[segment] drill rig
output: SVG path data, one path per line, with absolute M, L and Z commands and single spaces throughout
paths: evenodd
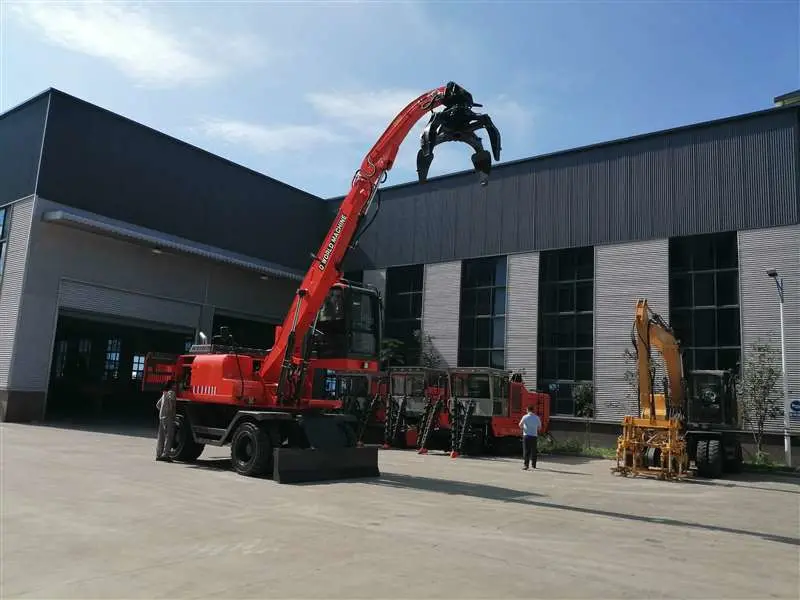
M 733 372 L 698 370 L 684 373 L 680 343 L 672 329 L 661 316 L 650 310 L 646 299 L 639 298 L 636 305 L 632 336 L 637 359 L 639 416 L 624 416 L 617 448 L 617 466 L 611 470 L 624 475 L 649 475 L 664 479 L 678 479 L 688 475 L 690 463 L 694 461 L 696 474 L 702 477 L 719 477 L 724 471 L 737 472 L 742 466 L 742 448 L 736 432 L 738 420 Z M 654 372 L 650 362 L 653 346 L 662 354 L 666 372 L 664 393 L 653 393 Z
M 415 124 L 428 113 L 432 115 L 423 133 L 417 157 L 418 180 L 425 183 L 436 145 L 450 141 L 462 141 L 473 148 L 472 163 L 482 185 L 487 185 L 493 159 L 500 160 L 500 134 L 488 115 L 476 113 L 472 95 L 458 84 L 451 82 L 418 96 L 399 113 L 364 158 L 323 242 L 297 291 L 282 325 L 276 328 L 274 345 L 268 350 L 240 348 L 224 330 L 208 344 L 195 344 L 188 353 L 177 356 L 150 354 L 146 360 L 143 388 L 174 383 L 178 404 L 177 427 L 170 453 L 175 460 L 189 462 L 198 459 L 205 445 L 230 445 L 233 469 L 240 474 L 253 477 L 270 474 L 280 483 L 379 476 L 377 448 L 359 446 L 354 415 L 334 413 L 312 403 L 310 375 L 324 360 L 338 368 L 352 369 L 352 361 L 347 361 L 348 342 L 361 335 L 368 350 L 379 350 L 380 325 L 378 293 L 343 281 L 343 260 L 375 217 L 380 204 L 378 189 L 393 165 L 400 146 Z M 352 316 L 356 312 L 371 315 L 368 331 L 354 330 Z M 490 139 L 491 155 L 475 131 L 485 129 Z M 377 371 L 379 362 L 366 360 L 359 365 L 366 371 Z M 312 358 L 311 347 L 328 347 L 325 357 Z M 371 221 L 365 219 L 377 196 Z M 345 344 L 326 344 L 328 339 L 338 339 Z

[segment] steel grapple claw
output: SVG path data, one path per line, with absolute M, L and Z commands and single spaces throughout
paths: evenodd
M 445 96 L 442 101 L 443 110 L 432 115 L 421 137 L 421 147 L 417 155 L 417 170 L 420 183 L 425 183 L 429 169 L 434 157 L 434 148 L 439 144 L 452 141 L 467 143 L 474 151 L 472 158 L 473 167 L 479 175 L 481 185 L 486 185 L 491 171 L 493 154 L 495 162 L 500 159 L 501 143 L 500 132 L 487 114 L 476 113 L 471 109 L 482 106 L 474 102 L 471 93 L 452 82 L 447 85 Z M 488 134 L 492 153 L 484 149 L 482 140 L 475 132 L 480 129 L 485 129 Z

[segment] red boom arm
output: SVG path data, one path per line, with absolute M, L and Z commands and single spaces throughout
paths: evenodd
M 423 138 L 423 145 L 417 160 L 420 179 L 424 180 L 433 155 L 433 146 L 446 141 L 464 141 L 476 150 L 473 160 L 474 167 L 488 177 L 492 160 L 473 131 L 479 128 L 486 128 L 490 136 L 495 160 L 499 158 L 499 134 L 488 116 L 472 113 L 471 106 L 481 106 L 473 103 L 471 94 L 453 82 L 420 95 L 402 110 L 368 153 L 354 177 L 351 189 L 340 205 L 338 212 L 295 297 L 271 350 L 262 365 L 259 374 L 265 383 L 283 382 L 292 366 L 296 362 L 302 340 L 313 323 L 331 288 L 342 276 L 342 263 L 356 233 L 371 204 L 382 178 L 392 167 L 400 146 L 416 123 L 427 113 L 440 106 L 446 106 L 445 110 L 432 116 Z

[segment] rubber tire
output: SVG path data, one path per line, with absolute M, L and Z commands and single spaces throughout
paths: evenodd
M 233 468 L 238 474 L 251 477 L 258 477 L 272 472 L 273 466 L 273 449 L 269 434 L 264 428 L 253 422 L 243 422 L 235 431 L 231 441 L 231 459 Z M 240 451 L 241 444 L 249 443 L 252 449 L 249 457 L 242 457 Z
M 720 477 L 723 472 L 723 465 L 724 457 L 720 440 L 714 439 L 702 439 L 697 442 L 696 462 L 697 468 L 697 474 L 701 477 L 715 479 Z
M 697 476 L 705 478 L 710 477 L 710 466 L 708 460 L 708 440 L 704 439 L 699 439 L 696 444 L 696 455 L 695 459 Z
M 734 451 L 735 457 L 734 459 L 725 461 L 725 471 L 729 473 L 736 474 L 741 473 L 743 469 L 743 452 L 741 443 L 737 439 L 734 443 Z
M 203 452 L 205 445 L 195 442 L 192 435 L 190 422 L 186 416 L 180 414 L 176 416 L 176 427 L 172 446 L 170 450 L 170 456 L 173 460 L 190 463 L 196 461 Z

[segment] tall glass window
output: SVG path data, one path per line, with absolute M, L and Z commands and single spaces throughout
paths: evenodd
M 462 261 L 458 365 L 463 366 L 505 368 L 505 325 L 506 301 L 507 256 L 499 256 Z
M 386 272 L 385 324 L 384 337 L 402 342 L 403 346 L 401 350 L 406 365 L 417 365 L 420 361 L 420 345 L 413 335 L 415 330 L 422 330 L 422 311 L 424 264 L 414 265 L 388 268 Z
M 685 370 L 724 369 L 735 369 L 740 358 L 741 345 L 738 266 L 738 243 L 736 231 L 723 233 L 672 238 L 669 242 L 669 253 L 670 323 L 681 342 Z
M 549 393 L 554 400 L 554 414 L 574 415 L 575 411 L 572 390 L 576 383 L 593 381 L 593 337 L 594 279 L 594 247 L 583 247 L 540 252 L 539 288 L 538 353 L 537 377 L 539 389 Z

